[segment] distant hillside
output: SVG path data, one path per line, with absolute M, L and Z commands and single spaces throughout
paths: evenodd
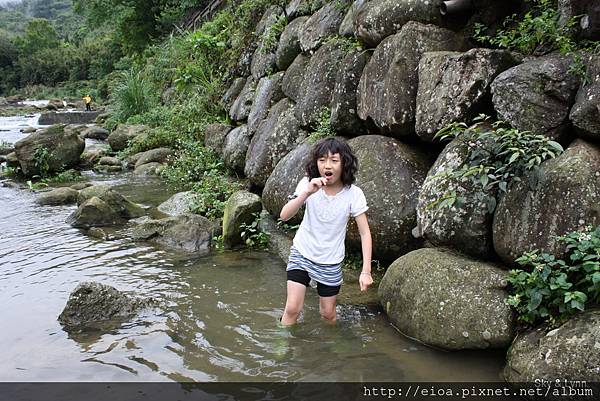
M 24 32 L 26 25 L 31 19 L 38 18 L 43 18 L 51 21 L 55 29 L 61 38 L 67 38 L 83 24 L 83 18 L 73 12 L 72 0 L 21 0 L 23 1 L 10 2 L 0 6 L 0 28 L 15 34 Z

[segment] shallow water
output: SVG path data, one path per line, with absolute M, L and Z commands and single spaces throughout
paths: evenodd
M 132 243 L 127 236 L 128 226 L 110 232 L 110 240 L 95 239 L 64 222 L 75 206 L 39 206 L 34 203 L 35 193 L 0 186 L 0 319 L 3 323 L 0 332 L 0 381 L 311 381 L 498 381 L 505 354 L 492 351 L 449 353 L 434 350 L 402 337 L 379 311 L 362 306 L 342 305 L 338 308 L 339 323 L 331 327 L 319 319 L 317 295 L 312 291 L 308 293 L 303 322 L 289 330 L 277 326 L 285 298 L 285 265 L 275 256 L 262 252 L 216 252 L 208 256 L 198 257 L 145 243 Z M 57 320 L 71 291 L 81 281 L 98 281 L 142 297 L 153 297 L 159 301 L 159 306 L 113 326 L 106 332 L 66 333 Z M 160 182 L 128 175 L 96 175 L 90 172 L 85 174 L 89 181 L 108 183 L 133 201 L 148 205 L 156 205 L 171 196 Z

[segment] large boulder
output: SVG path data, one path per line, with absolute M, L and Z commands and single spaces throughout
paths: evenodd
M 23 174 L 27 176 L 51 174 L 76 166 L 80 162 L 80 157 L 85 147 L 85 143 L 76 132 L 70 131 L 65 131 L 64 126 L 60 125 L 56 125 L 31 134 L 15 143 L 15 153 L 20 165 Z
M 345 15 L 347 9 L 350 5 L 350 0 L 336 0 L 326 4 L 311 16 L 303 26 L 299 35 L 300 46 L 303 52 L 311 52 L 315 50 L 329 38 L 334 36 L 338 33 L 339 27 Z
M 331 127 L 338 133 L 351 137 L 357 136 L 365 133 L 366 129 L 365 122 L 358 117 L 357 112 L 357 90 L 362 72 L 370 57 L 369 53 L 356 49 L 352 49 L 346 56 L 341 64 L 336 77 L 336 81 L 331 102 L 331 114 L 330 119 Z
M 140 299 L 129 296 L 111 286 L 95 282 L 82 282 L 72 291 L 65 307 L 58 318 L 59 322 L 67 329 L 84 327 L 89 328 L 100 328 L 105 327 L 105 324 L 129 318 L 140 310 L 151 306 L 155 304 L 154 299 Z
M 303 81 L 305 72 L 310 59 L 311 58 L 299 53 L 285 73 L 282 82 L 282 90 L 286 96 L 295 102 L 298 101 L 299 92 Z
M 100 140 L 106 140 L 108 137 L 110 133 L 109 131 L 101 127 L 96 126 L 92 126 L 82 131 L 81 135 L 84 139 L 85 138 Z
M 425 178 L 430 165 L 428 157 L 418 150 L 395 139 L 376 135 L 364 135 L 348 141 L 359 162 L 359 170 L 356 176 L 356 184 L 364 191 L 369 207 L 367 213 L 373 241 L 373 253 L 375 259 L 390 261 L 418 247 L 421 242 L 412 236 L 412 230 L 416 224 L 416 209 L 419 190 Z M 360 239 L 354 223 L 348 233 L 347 242 L 352 248 L 360 250 Z
M 233 104 L 235 100 L 239 95 L 243 89 L 247 78 L 236 78 L 226 92 L 221 98 L 221 102 L 226 109 L 230 109 Z
M 400 32 L 383 40 L 379 45 L 364 69 L 360 82 L 358 92 L 358 114 L 361 119 L 371 118 L 382 132 L 398 137 L 413 136 L 415 127 L 415 115 L 418 80 L 418 64 L 423 53 L 433 51 L 453 50 L 460 51 L 466 46 L 464 39 L 451 31 L 432 25 L 426 25 L 415 22 L 408 22 L 402 28 Z
M 167 200 L 159 205 L 157 208 L 162 213 L 172 216 L 177 216 L 192 213 L 197 196 L 194 192 L 190 191 L 176 193 Z
M 283 157 L 277 164 L 266 182 L 262 195 L 263 204 L 266 210 L 272 215 L 278 218 L 282 208 L 288 201 L 288 196 L 292 195 L 298 183 L 306 174 L 306 165 L 310 158 L 313 144 L 305 140 L 296 148 Z M 290 224 L 299 224 L 303 217 L 303 207 L 295 216 L 286 223 Z
M 480 49 L 473 49 L 464 53 L 448 52 L 432 52 L 424 54 L 419 63 L 419 82 L 416 103 L 416 133 L 421 139 L 431 142 L 436 132 L 455 121 L 470 121 L 480 113 L 489 113 L 492 107 L 491 102 L 490 84 L 497 75 L 518 63 L 509 51 L 502 50 Z
M 243 88 L 236 99 L 231 107 L 229 114 L 230 118 L 234 121 L 242 121 L 246 119 L 249 115 L 254 97 L 254 93 L 256 86 L 256 82 L 253 78 L 248 78 L 245 83 Z
M 578 139 L 556 158 L 544 162 L 540 167 L 541 172 L 535 183 L 526 178 L 510 186 L 507 193 L 499 203 L 494 216 L 493 229 L 493 241 L 496 252 L 506 264 L 511 264 L 525 252 L 537 249 L 562 258 L 566 253 L 565 243 L 557 241 L 556 236 L 561 236 L 573 231 L 580 231 L 589 225 L 594 226 L 600 224 L 600 147 Z
M 354 0 L 352 3 L 340 25 L 338 32 L 339 36 L 348 37 L 354 38 L 354 21 L 358 12 L 359 8 L 368 0 Z
M 284 72 L 280 72 L 260 79 L 255 91 L 255 95 L 248 118 L 247 126 L 251 136 L 255 131 L 268 114 L 270 107 L 285 97 L 282 91 L 281 84 Z
M 150 220 L 143 222 L 135 227 L 132 232 L 132 238 L 135 240 L 145 240 L 150 241 L 173 248 L 200 254 L 207 254 L 210 250 L 211 241 L 215 230 L 214 224 L 205 217 L 193 214 L 179 215 L 181 216 L 170 217 L 158 220 Z
M 204 130 L 204 143 L 206 147 L 211 149 L 217 154 L 221 155 L 223 150 L 225 139 L 227 135 L 233 128 L 231 125 L 219 123 L 214 123 L 206 126 Z
M 306 133 L 300 129 L 299 123 L 294 114 L 295 108 L 289 99 L 285 98 L 272 107 L 268 116 L 259 127 L 257 131 L 251 140 L 246 156 L 246 160 L 244 172 L 251 182 L 259 186 L 263 186 L 277 163 L 280 159 L 293 149 L 306 137 Z
M 136 218 L 144 215 L 145 213 L 144 209 L 132 202 L 128 200 L 122 195 L 106 185 L 94 185 L 83 189 L 78 193 L 77 203 L 79 207 L 85 202 L 93 197 L 97 197 L 103 201 L 120 216 L 123 218 L 128 219 Z
M 493 254 L 492 228 L 493 212 L 488 207 L 488 197 L 496 198 L 496 192 L 484 191 L 481 186 L 475 186 L 470 179 L 464 181 L 459 178 L 453 178 L 450 174 L 464 166 L 467 161 L 467 153 L 470 142 L 476 140 L 461 135 L 446 146 L 430 170 L 419 192 L 417 211 L 417 235 L 422 236 L 434 245 L 451 247 L 462 252 L 476 257 L 487 258 Z M 442 197 L 450 193 L 455 193 L 458 198 L 462 198 L 462 202 L 457 202 L 450 207 L 443 207 L 440 202 Z
M 107 140 L 111 147 L 115 151 L 119 151 L 123 150 L 128 147 L 129 142 L 133 140 L 142 133 L 147 130 L 148 127 L 145 125 L 131 125 L 121 124 L 108 136 Z
M 124 223 L 126 220 L 106 202 L 95 196 L 93 196 L 86 200 L 79 205 L 78 209 L 68 216 L 65 223 L 77 228 L 86 228 L 108 226 Z
M 162 171 L 164 168 L 164 164 L 156 162 L 150 162 L 139 166 L 134 169 L 133 174 L 139 176 L 160 176 Z
M 169 148 L 155 148 L 141 153 L 137 159 L 135 165 L 135 169 L 142 165 L 154 162 L 161 163 L 165 163 L 173 154 L 173 150 Z
M 568 70 L 573 61 L 571 56 L 555 55 L 549 55 L 516 66 L 500 74 L 493 82 L 491 86 L 494 107 L 500 118 L 506 121 L 515 128 L 545 135 L 553 139 L 562 139 L 569 126 L 568 113 L 574 102 L 580 79 Z
M 507 294 L 505 290 L 507 273 L 495 266 L 462 256 L 445 250 L 432 248 L 423 248 L 409 253 L 396 260 L 387 270 L 378 290 L 381 304 L 392 322 L 402 333 L 423 343 L 448 350 L 498 348 L 506 348 L 513 339 L 514 318 L 511 310 L 506 302 Z
M 256 28 L 256 33 L 259 38 L 258 46 L 253 54 L 250 68 L 253 78 L 257 80 L 276 71 L 276 55 L 277 45 L 281 31 L 278 32 L 275 26 L 279 23 L 280 18 L 284 18 L 284 10 L 279 6 L 272 4 L 264 13 Z
M 434 0 L 430 1 L 416 0 L 374 0 L 366 2 L 359 7 L 355 17 L 354 23 L 355 35 L 366 47 L 371 48 L 375 47 L 385 38 L 399 31 L 404 25 L 410 21 L 425 23 L 439 24 L 441 19 L 439 9 L 439 3 L 442 1 Z
M 590 81 L 582 84 L 577 93 L 576 98 L 576 102 L 570 112 L 570 119 L 578 134 L 580 136 L 600 144 L 600 56 L 596 55 L 589 58 L 587 65 L 587 75 Z
M 230 247 L 244 243 L 244 238 L 241 237 L 242 231 L 241 224 L 250 225 L 255 221 L 255 217 L 262 209 L 261 199 L 258 195 L 245 191 L 237 191 L 226 201 L 225 206 L 222 224 L 222 231 L 223 241 L 225 245 Z
M 296 117 L 303 127 L 307 127 L 316 124 L 321 113 L 330 106 L 332 95 L 335 85 L 337 72 L 340 65 L 346 54 L 345 47 L 342 41 L 331 41 L 320 47 L 312 57 L 309 62 L 299 90 L 297 103 L 295 109 Z
M 285 28 L 281 35 L 276 54 L 276 63 L 278 68 L 283 71 L 287 69 L 301 52 L 300 41 L 299 37 L 300 31 L 305 23 L 308 19 L 308 17 L 299 17 L 290 22 Z
M 226 137 L 223 152 L 223 158 L 224 164 L 239 173 L 243 174 L 244 170 L 247 151 L 251 140 L 251 134 L 249 133 L 247 125 L 242 125 L 232 130 Z
M 320 8 L 325 2 L 327 0 L 291 0 L 285 8 L 285 12 L 288 18 L 294 18 L 298 16 L 304 16 L 312 14 L 316 10 Z
M 77 202 L 78 191 L 68 187 L 60 187 L 47 192 L 42 193 L 36 200 L 36 203 L 43 205 L 58 205 L 73 204 Z
M 597 384 L 600 380 L 600 354 L 598 350 L 600 342 L 600 309 L 592 309 L 578 314 L 556 329 L 549 331 L 544 327 L 521 333 L 513 342 L 507 353 L 507 363 L 504 370 L 504 377 L 506 381 L 511 383 L 534 382 L 543 380 L 550 384 L 574 380 Z M 558 397 L 554 399 L 567 399 Z

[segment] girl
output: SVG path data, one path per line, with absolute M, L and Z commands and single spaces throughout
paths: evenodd
M 366 214 L 368 207 L 362 190 L 353 184 L 358 163 L 348 144 L 336 138 L 328 138 L 317 143 L 313 148 L 312 155 L 306 167 L 307 176 L 300 181 L 289 201 L 283 208 L 280 214 L 281 220 L 286 221 L 295 215 L 304 203 L 306 208 L 303 220 L 294 238 L 287 267 L 287 300 L 281 321 L 283 325 L 291 325 L 295 323 L 302 309 L 306 290 L 312 278 L 317 284 L 317 290 L 320 297 L 320 313 L 327 321 L 336 322 L 336 297 L 339 292 L 342 281 L 342 264 L 345 254 L 344 243 L 349 216 L 354 217 L 360 234 L 363 260 L 363 265 L 359 280 L 360 289 L 365 292 L 372 283 L 371 266 L 372 241 Z

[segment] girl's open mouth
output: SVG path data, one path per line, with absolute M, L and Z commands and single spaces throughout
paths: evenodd
M 332 178 L 333 174 L 332 172 L 325 172 L 324 174 L 326 179 L 328 180 Z

